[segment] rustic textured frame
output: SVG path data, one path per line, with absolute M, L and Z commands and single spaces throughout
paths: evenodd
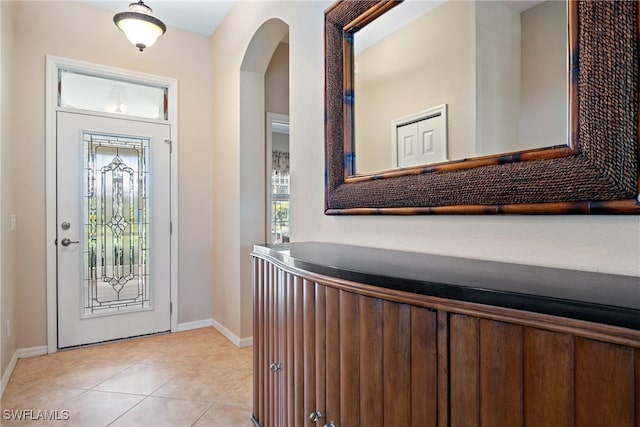
M 353 91 L 352 50 L 353 33 L 398 3 L 391 0 L 346 0 L 335 3 L 325 13 L 325 174 L 325 214 L 389 214 L 402 215 L 425 214 L 578 214 L 594 213 L 640 214 L 639 189 L 638 96 L 638 3 L 623 1 L 570 1 L 571 38 L 571 143 L 567 146 L 521 152 L 368 175 L 353 175 L 352 134 Z

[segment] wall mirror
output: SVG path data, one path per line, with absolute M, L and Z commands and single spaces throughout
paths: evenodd
M 569 62 L 567 2 L 557 0 L 535 1 L 484 0 L 480 1 L 407 1 L 399 7 L 394 7 L 354 33 L 354 136 L 355 174 L 362 175 L 401 167 L 416 166 L 551 146 L 566 146 L 568 142 L 568 102 Z
M 457 78 L 437 89 L 427 89 L 413 105 L 409 94 L 382 93 L 371 99 L 359 80 L 371 68 L 384 75 L 387 66 L 362 57 L 376 44 L 361 49 L 367 28 L 414 2 L 362 0 L 336 2 L 325 13 L 325 114 L 325 150 L 326 172 L 325 210 L 327 214 L 534 213 L 640 213 L 638 198 L 638 6 L 636 2 L 551 2 L 564 23 L 552 39 L 559 39 L 558 46 L 547 49 L 556 52 L 553 64 L 528 76 L 527 60 L 541 61 L 527 45 L 539 43 L 544 35 L 523 36 L 530 20 L 505 2 L 461 2 L 456 0 L 429 2 L 434 10 L 426 14 L 466 8 L 466 19 L 485 21 L 512 15 L 511 29 L 492 26 L 488 31 L 473 23 L 475 38 L 464 36 L 465 42 L 472 46 L 469 67 L 481 72 L 465 80 Z M 438 144 L 438 132 L 445 134 L 446 155 L 398 165 L 398 149 L 394 160 L 392 145 L 393 127 L 420 122 L 426 118 L 432 143 Z M 446 51 L 458 32 L 450 23 L 448 33 L 422 41 L 403 41 L 394 49 L 413 60 L 417 57 L 435 67 L 448 60 L 433 54 L 424 59 L 417 52 L 436 46 Z M 358 165 L 360 157 L 366 157 L 375 135 L 384 135 L 383 149 L 394 164 L 379 163 L 369 167 Z M 462 68 L 437 72 L 427 68 L 413 73 L 407 67 L 402 71 L 394 71 L 393 81 L 433 80 L 433 75 L 454 74 Z M 376 107 L 404 103 L 406 111 L 395 110 L 385 119 L 368 116 L 357 106 L 362 96 L 363 104 Z M 555 98 L 556 102 L 541 108 L 534 119 L 522 118 L 519 111 L 530 109 L 543 98 Z M 455 91 L 468 82 L 474 89 L 463 96 L 468 102 L 457 102 Z M 476 148 L 473 152 L 448 145 L 453 140 L 460 140 Z M 477 39 L 491 39 L 494 51 L 477 43 Z M 545 5 L 536 1 L 530 11 L 540 14 Z M 444 124 L 433 125 L 430 119 L 444 116 Z M 498 92 L 514 95 L 496 102 Z M 397 140 L 405 137 L 404 129 L 396 133 Z M 417 17 L 411 25 L 424 27 Z M 381 122 L 386 131 L 375 130 Z M 493 68 L 500 61 L 503 71 Z M 507 74 L 519 83 L 508 82 Z M 530 131 L 522 132 L 523 121 Z M 402 62 L 390 57 L 387 62 Z M 511 38 L 504 34 L 520 34 Z

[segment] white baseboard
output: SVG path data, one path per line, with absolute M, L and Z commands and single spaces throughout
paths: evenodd
M 2 376 L 0 387 L 0 399 L 4 392 L 14 370 L 18 359 L 23 358 L 43 355 L 47 354 L 48 350 L 48 346 L 39 346 L 27 348 L 17 349 L 14 353 L 8 364 L 7 368 Z
M 190 322 L 178 323 L 177 327 L 176 332 L 179 332 L 213 326 L 213 319 L 203 319 L 205 320 L 194 321 Z
M 238 347 L 242 348 L 247 347 L 249 347 L 253 345 L 253 337 L 248 337 L 240 339 Z
M 7 385 L 15 367 L 17 362 L 18 356 L 16 351 L 13 355 L 8 364 L 7 368 L 2 376 L 0 387 L 0 399 Z
M 213 325 L 211 325 L 230 341 L 235 345 L 240 348 L 247 347 L 253 345 L 253 341 L 252 337 L 241 338 L 236 335 L 220 323 L 214 319 L 212 319 Z
M 48 353 L 48 346 L 41 346 L 26 348 L 16 349 L 17 358 L 24 358 L 36 356 L 44 355 Z

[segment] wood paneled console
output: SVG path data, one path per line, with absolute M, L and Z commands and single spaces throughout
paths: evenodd
M 640 427 L 640 278 L 473 260 L 321 243 L 297 243 L 282 247 L 254 246 L 254 394 L 253 423 L 263 427 L 443 426 Z

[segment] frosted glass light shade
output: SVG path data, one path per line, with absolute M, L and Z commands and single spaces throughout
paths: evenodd
M 166 27 L 164 23 L 151 15 L 151 9 L 141 1 L 130 4 L 131 12 L 123 12 L 119 13 L 114 16 L 114 22 L 118 28 L 124 32 L 128 40 L 141 51 L 148 47 L 152 46 L 160 36 L 166 32 Z

